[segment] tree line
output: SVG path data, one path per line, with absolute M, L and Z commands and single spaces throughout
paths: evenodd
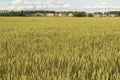
M 88 17 L 86 16 L 91 17 L 95 16 L 92 14 L 112 14 L 118 16 L 120 16 L 120 11 L 111 11 L 103 13 L 101 12 L 88 13 L 83 11 L 78 11 L 72 12 L 74 11 L 62 12 L 51 11 L 39 10 L 29 10 L 23 11 L 25 10 L 17 11 L 10 11 L 2 10 L 4 11 L 0 11 L 0 16 L 24 16 L 29 15 L 29 16 L 33 14 L 40 13 L 72 13 L 73 15 L 73 17 Z
M 25 16 L 30 14 L 41 13 L 55 13 L 55 11 L 50 11 L 38 10 L 29 10 L 23 11 L 25 10 L 17 11 L 11 11 L 3 10 L 1 11 L 0 12 L 0 16 Z

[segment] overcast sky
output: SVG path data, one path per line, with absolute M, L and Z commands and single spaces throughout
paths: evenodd
M 74 10 L 72 11 L 79 10 L 86 10 L 90 11 L 91 9 L 91 11 L 96 9 L 97 11 L 97 9 L 100 10 L 100 9 L 103 10 L 103 9 L 106 10 L 110 9 L 111 10 L 120 10 L 120 0 L 0 0 L 0 10 L 5 10 L 3 9 L 8 10 L 52 10 L 63 11 L 67 11 L 71 10 L 69 11 Z

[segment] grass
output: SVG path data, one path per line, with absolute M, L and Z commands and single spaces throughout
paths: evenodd
M 64 18 L 56 17 L 43 17 L 45 18 L 37 17 L 0 17 L 0 80 L 119 80 L 120 78 L 120 18 L 76 18 L 68 17 Z

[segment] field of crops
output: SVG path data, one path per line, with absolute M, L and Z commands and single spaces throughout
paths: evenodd
M 120 18 L 76 18 L 68 17 L 64 18 L 57 17 L 51 18 L 53 17 L 43 17 L 45 18 L 37 17 L 0 17 L 0 80 L 120 80 Z

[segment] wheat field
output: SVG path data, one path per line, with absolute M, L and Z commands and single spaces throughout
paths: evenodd
M 0 80 L 120 80 L 120 18 L 86 18 L 64 17 L 0 17 Z

